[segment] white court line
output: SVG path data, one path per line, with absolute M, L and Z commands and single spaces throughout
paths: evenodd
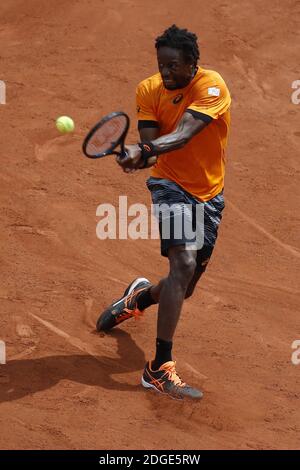
M 298 258 L 300 258 L 300 252 L 295 248 L 289 245 L 284 243 L 280 240 L 267 231 L 257 223 L 253 219 L 246 215 L 231 202 L 227 200 L 227 204 L 237 213 L 253 227 L 257 230 L 263 234 L 272 241 L 291 254 L 297 257 Z
M 36 343 L 35 345 L 28 348 L 20 353 L 14 355 L 10 357 L 10 360 L 17 360 L 22 359 L 22 358 L 27 356 L 33 353 L 33 351 L 35 351 L 37 347 Z
M 6 346 L 5 342 L 1 340 L 0 343 L 0 364 L 5 365 L 6 363 Z
M 124 286 L 128 287 L 128 286 L 130 282 L 125 282 L 121 280 L 110 276 L 106 276 L 106 278 L 110 280 L 119 284 L 123 284 Z
M 218 285 L 220 280 L 225 281 L 230 284 L 233 282 L 243 283 L 252 286 L 257 286 L 269 289 L 277 290 L 288 293 L 292 295 L 299 295 L 300 291 L 298 290 L 285 287 L 276 285 L 277 284 L 271 284 L 260 282 L 255 280 L 255 281 L 244 279 L 239 277 L 229 276 L 218 275 L 218 274 L 211 275 L 207 273 L 206 276 L 206 280 L 211 283 L 215 285 Z M 203 290 L 203 285 L 202 288 Z
M 90 349 L 88 345 L 77 338 L 71 336 L 60 329 L 56 327 L 47 321 L 41 318 L 36 315 L 29 312 L 30 317 L 31 316 L 40 323 L 48 329 L 68 341 L 71 345 L 88 354 L 95 358 L 98 362 L 107 364 L 107 365 L 111 366 L 111 362 L 109 360 L 105 360 L 102 356 L 101 358 Z M 206 380 L 208 377 L 202 374 L 189 364 L 185 361 L 185 366 L 195 375 L 202 380 Z M 119 363 L 118 366 L 119 367 L 127 372 L 128 372 L 128 368 Z
M 66 333 L 62 330 L 56 327 L 47 321 L 41 318 L 34 314 L 29 312 L 30 317 L 31 316 L 48 329 L 64 339 L 70 343 L 70 344 L 83 352 L 87 353 L 96 359 L 98 362 L 107 364 L 107 365 L 111 366 L 111 361 L 102 357 L 99 357 L 97 353 L 94 353 L 88 345 L 77 338 L 70 335 Z M 127 371 L 127 368 L 120 363 L 118 366 L 122 369 Z

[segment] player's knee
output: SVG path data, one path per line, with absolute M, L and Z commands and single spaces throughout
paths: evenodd
M 193 256 L 188 254 L 189 253 L 185 253 L 180 255 L 176 261 L 176 262 L 171 270 L 171 274 L 179 280 L 180 280 L 183 285 L 185 285 L 189 283 L 193 276 L 196 268 L 196 261 Z
M 195 271 L 196 267 L 196 261 L 194 257 L 189 255 L 184 255 L 179 261 L 179 269 L 184 275 L 188 277 L 192 277 Z

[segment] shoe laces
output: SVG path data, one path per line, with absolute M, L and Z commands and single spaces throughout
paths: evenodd
M 135 300 L 135 302 L 134 309 L 130 309 L 135 316 L 140 316 L 140 314 L 144 311 L 140 311 L 137 307 L 137 300 L 138 294 L 139 294 L 145 290 L 145 286 L 141 288 L 136 290 L 126 296 L 125 301 L 125 306 L 124 310 L 127 311 L 128 311 L 128 307 L 133 300 Z M 138 313 L 134 313 L 134 311 L 140 312 Z
M 161 369 L 165 370 L 167 375 L 168 380 L 169 380 L 173 382 L 175 386 L 182 387 L 183 387 L 186 385 L 181 379 L 177 373 L 176 370 L 176 362 L 170 361 L 162 366 Z

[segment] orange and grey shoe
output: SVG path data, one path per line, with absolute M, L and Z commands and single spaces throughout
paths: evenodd
M 180 399 L 189 398 L 197 400 L 201 399 L 203 397 L 203 393 L 199 390 L 188 385 L 181 380 L 176 371 L 176 362 L 170 361 L 163 364 L 156 372 L 151 369 L 151 362 L 148 362 L 145 367 L 141 382 L 145 388 L 151 388 L 161 393 L 166 394 L 175 399 Z
M 98 331 L 107 331 L 119 324 L 127 319 L 134 317 L 138 317 L 144 313 L 137 308 L 137 299 L 139 294 L 143 292 L 151 286 L 151 284 L 149 280 L 145 278 L 137 278 L 128 286 L 121 298 L 111 305 L 102 313 L 98 319 L 96 326 Z

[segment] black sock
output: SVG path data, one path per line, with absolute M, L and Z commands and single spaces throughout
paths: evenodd
M 138 296 L 137 301 L 137 305 L 138 309 L 142 311 L 154 304 L 156 304 L 156 302 L 152 299 L 150 291 L 151 291 L 151 287 L 140 294 Z
M 158 370 L 162 364 L 163 364 L 169 361 L 172 361 L 172 345 L 173 345 L 172 341 L 166 341 L 159 338 L 157 338 L 156 341 L 156 355 L 154 360 L 151 366 L 153 371 L 154 370 Z

